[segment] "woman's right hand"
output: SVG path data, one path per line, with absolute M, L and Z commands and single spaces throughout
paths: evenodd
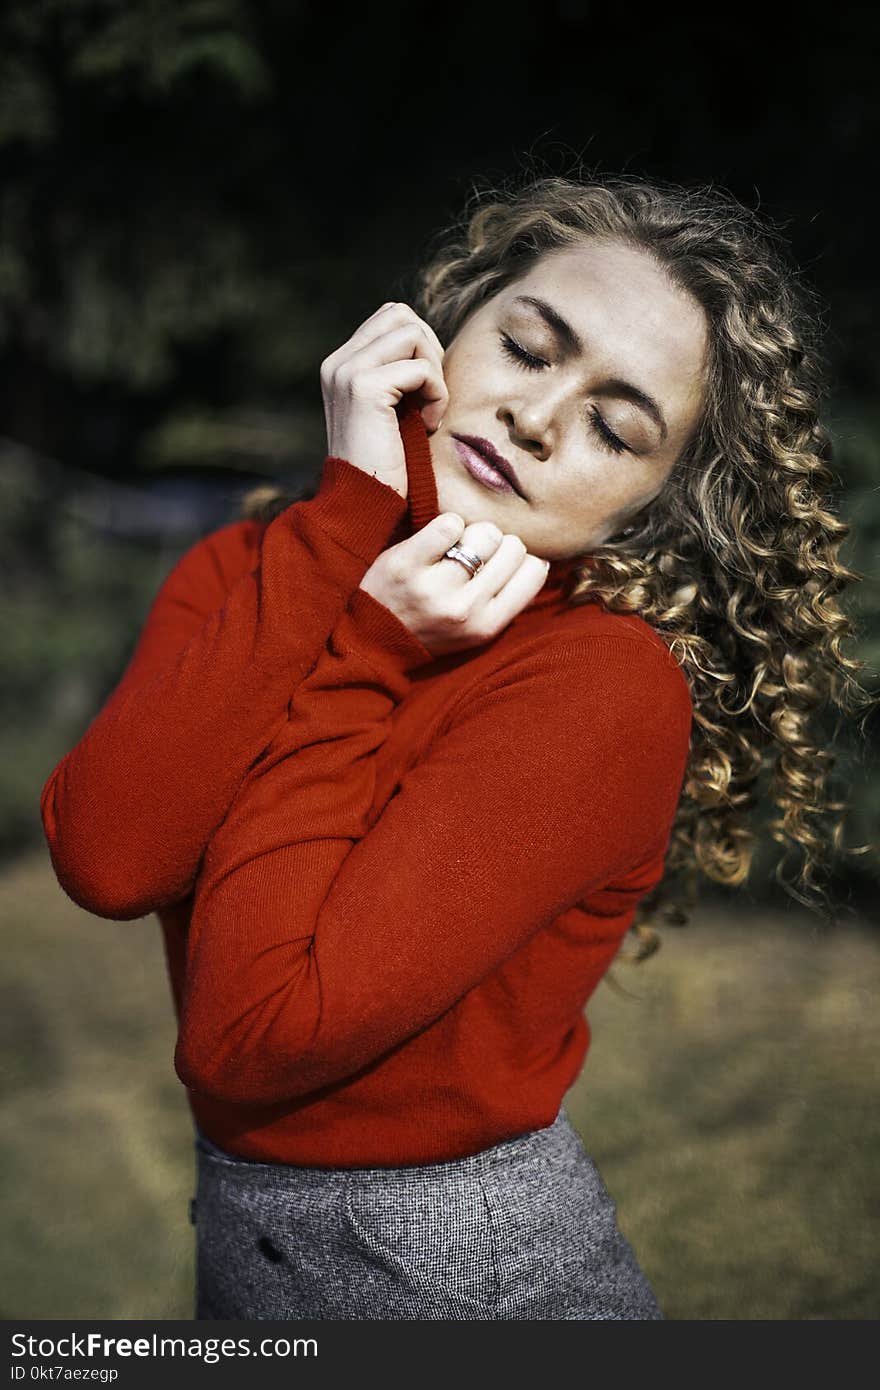
M 322 361 L 320 375 L 326 423 L 328 455 L 340 457 L 395 489 L 405 499 L 408 493 L 406 458 L 396 408 L 405 393 L 416 391 L 422 399 L 424 424 L 430 434 L 437 428 L 449 401 L 442 368 L 444 350 L 432 328 L 405 303 L 387 302 L 361 324 L 349 340 Z
M 458 514 L 444 511 L 411 536 L 383 551 L 367 570 L 359 585 L 392 612 L 434 656 L 477 646 L 493 639 L 542 588 L 548 574 L 548 562 L 529 552 L 518 535 L 503 532 L 492 521 L 476 521 L 466 525 Z M 472 577 L 461 563 L 444 555 L 456 542 L 485 562 Z

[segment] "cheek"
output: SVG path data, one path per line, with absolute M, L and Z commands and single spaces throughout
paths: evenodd
M 576 475 L 568 480 L 556 494 L 559 505 L 574 514 L 594 517 L 627 505 L 635 490 L 620 477 L 615 464 L 606 463 L 603 459 L 592 458 L 579 468 Z
M 562 542 L 578 544 L 586 538 L 593 544 L 598 540 L 597 532 L 617 531 L 619 519 L 638 509 L 645 490 L 634 486 L 631 480 L 622 479 L 616 472 L 614 463 L 608 464 L 601 460 L 591 460 L 589 467 L 579 472 L 576 480 L 550 492 L 546 498 L 542 529 L 544 525 Z
M 465 405 L 471 404 L 491 408 L 500 400 L 501 382 L 497 363 L 492 357 L 476 345 L 457 343 L 446 351 L 443 360 L 443 374 L 450 396 L 450 404 L 455 398 Z

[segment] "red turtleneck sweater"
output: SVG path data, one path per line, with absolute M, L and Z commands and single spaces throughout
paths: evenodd
M 572 562 L 554 562 L 541 591 L 492 642 L 437 659 L 359 582 L 377 555 L 439 514 L 429 443 L 419 411 L 407 402 L 400 416 L 409 476 L 409 500 L 341 458 L 327 456 L 315 497 L 291 505 L 270 523 L 234 521 L 195 544 L 164 579 L 119 687 L 42 788 L 41 811 L 53 865 L 66 894 L 93 914 L 124 921 L 156 912 L 162 926 L 179 1033 L 174 1062 L 199 1126 L 216 1144 L 246 1159 L 320 1166 L 402 1165 L 459 1157 L 552 1122 L 585 1057 L 590 1037 L 583 1006 L 615 956 L 639 900 L 660 878 L 684 774 L 692 716 L 688 682 L 663 641 L 640 617 L 567 601 Z

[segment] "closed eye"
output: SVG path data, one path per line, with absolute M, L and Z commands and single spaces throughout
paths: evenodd
M 501 338 L 504 351 L 514 360 L 521 364 L 525 364 L 532 371 L 548 365 L 545 360 L 533 355 L 506 334 L 502 333 Z
M 545 360 L 529 352 L 507 334 L 501 332 L 500 337 L 503 352 L 519 366 L 530 371 L 540 370 L 549 365 Z M 633 451 L 610 428 L 596 406 L 591 404 L 589 412 L 593 425 L 593 431 L 607 450 L 616 453 Z

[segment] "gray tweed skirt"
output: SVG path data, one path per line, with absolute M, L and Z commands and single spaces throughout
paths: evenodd
M 196 1320 L 656 1320 L 664 1317 L 651 1286 L 617 1225 L 615 1204 L 562 1105 L 553 1123 L 464 1158 L 400 1167 L 327 1168 L 273 1164 L 241 1159 L 221 1150 L 196 1128 L 197 1193 L 189 1211 L 196 1230 Z

